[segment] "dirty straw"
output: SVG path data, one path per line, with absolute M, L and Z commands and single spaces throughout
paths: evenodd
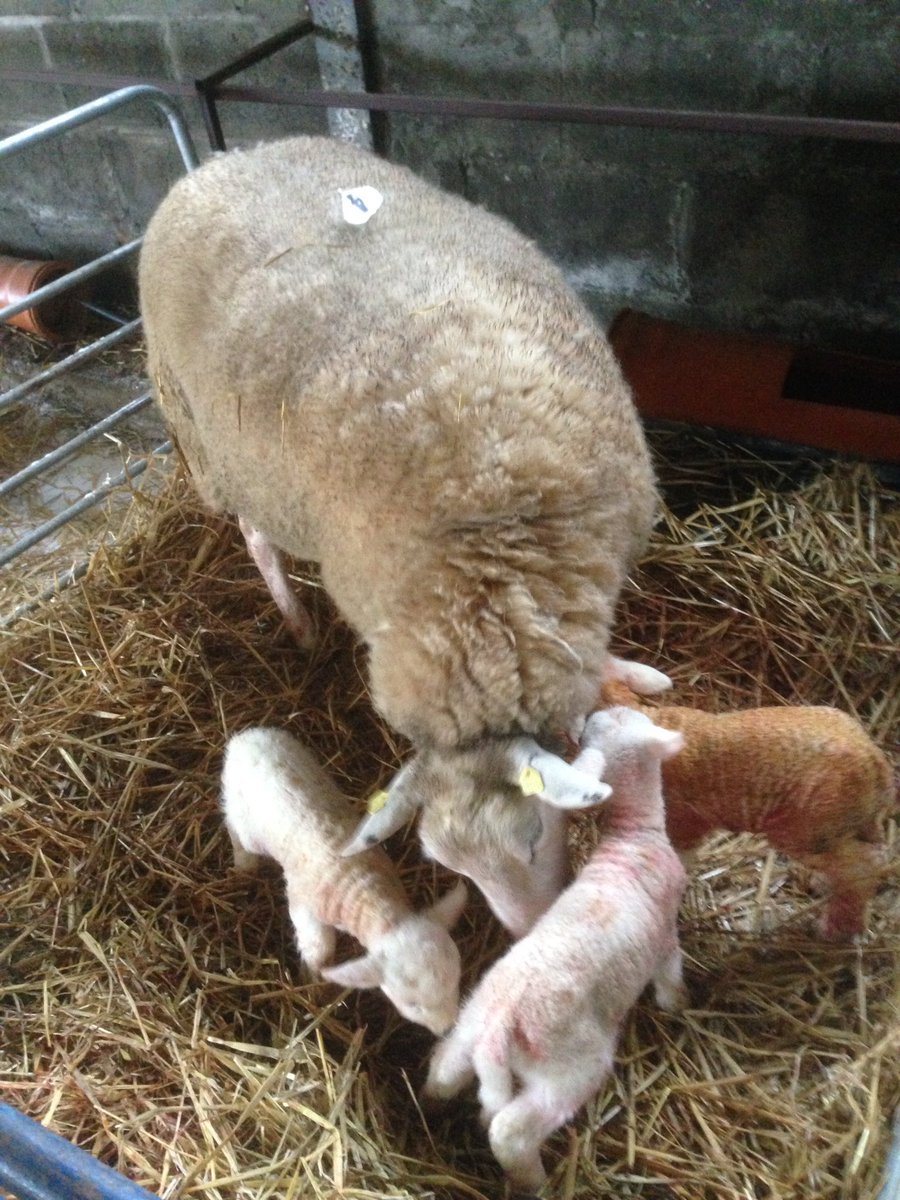
M 333 615 L 312 571 L 296 566 L 320 627 L 318 648 L 309 659 L 291 644 L 232 524 L 205 515 L 176 477 L 154 500 L 138 495 L 117 545 L 97 550 L 86 579 L 3 634 L 0 836 L 4 878 L 0 954 L 0 1096 L 161 1195 L 223 1200 L 500 1197 L 503 1185 L 468 1100 L 426 1121 L 415 1101 L 431 1039 L 397 1017 L 379 993 L 351 994 L 305 979 L 295 956 L 280 880 L 274 871 L 255 881 L 234 874 L 217 809 L 221 754 L 226 735 L 250 723 L 277 723 L 310 742 L 346 791 L 362 798 L 392 773 L 405 750 L 369 707 L 363 655 Z M 626 1025 L 613 1078 L 593 1103 L 546 1147 L 554 1198 L 643 1197 L 653 1200 L 874 1200 L 880 1187 L 900 1085 L 897 965 L 900 953 L 896 828 L 891 856 L 862 946 L 822 945 L 810 931 L 822 902 L 803 873 L 752 838 L 717 837 L 699 856 L 681 918 L 692 1006 L 682 1017 L 662 1014 L 645 998 Z M 863 466 L 760 456 L 683 432 L 659 431 L 652 437 L 668 507 L 622 605 L 614 647 L 670 671 L 677 701 L 717 709 L 780 702 L 833 703 L 856 714 L 896 761 L 900 699 L 896 621 L 900 528 L 896 498 Z M 506 942 L 477 898 L 460 926 L 468 985 Z M 407 835 L 390 843 L 410 888 L 423 902 L 445 883 Z M 587 832 L 574 829 L 574 850 L 583 853 Z

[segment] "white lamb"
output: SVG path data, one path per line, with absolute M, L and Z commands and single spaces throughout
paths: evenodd
M 299 951 L 308 966 L 333 982 L 350 987 L 380 987 L 402 1015 L 439 1035 L 452 1025 L 458 1010 L 460 957 L 448 931 L 459 917 L 466 899 L 465 884 L 459 883 L 425 913 L 414 914 L 392 862 L 379 847 L 347 860 L 338 853 L 355 824 L 355 811 L 307 749 L 283 730 L 252 727 L 232 737 L 227 744 L 222 779 L 223 810 L 237 868 L 253 869 L 261 855 L 275 859 L 284 870 L 289 908 Z M 351 933 L 369 952 L 364 956 L 337 966 L 324 967 L 334 954 L 336 928 Z
M 685 1000 L 676 918 L 686 880 L 684 871 L 665 834 L 660 763 L 682 748 L 682 736 L 656 727 L 645 715 L 623 706 L 592 715 L 586 728 L 584 742 L 605 754 L 613 796 L 604 808 L 604 837 L 585 867 L 532 930 L 487 972 L 464 1007 L 456 1027 L 435 1049 L 423 1095 L 427 1100 L 449 1099 L 477 1075 L 483 1120 L 488 1127 L 491 1148 L 515 1188 L 535 1191 L 546 1179 L 540 1156 L 541 1144 L 599 1089 L 610 1070 L 623 1018 L 651 980 L 660 1006 L 673 1011 Z

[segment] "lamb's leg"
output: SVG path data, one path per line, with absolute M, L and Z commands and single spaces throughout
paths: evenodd
M 652 980 L 657 1004 L 663 1011 L 678 1012 L 687 1006 L 689 998 L 683 979 L 683 958 L 681 949 L 676 940 L 674 948 L 662 957 Z
M 488 1133 L 492 1152 L 505 1171 L 513 1188 L 535 1192 L 543 1185 L 547 1178 L 540 1155 L 540 1149 L 544 1141 L 566 1118 L 557 1122 L 555 1114 L 542 1110 L 538 1101 L 531 1091 L 522 1093 L 496 1114 L 490 1124 Z
M 594 1096 L 613 1068 L 613 1044 L 604 1040 L 603 1044 L 586 1047 L 584 1060 L 577 1064 L 571 1061 L 548 1077 L 545 1073 L 528 1080 L 523 1090 L 493 1117 L 488 1131 L 492 1152 L 506 1171 L 513 1188 L 535 1192 L 547 1180 L 540 1156 L 541 1146 L 548 1137 L 573 1117 L 582 1105 Z
M 297 947 L 302 959 L 307 967 L 317 972 L 333 958 L 336 944 L 336 936 L 334 928 L 324 923 L 302 904 L 291 902 L 289 910 L 294 929 Z
M 473 1080 L 472 1049 L 469 1038 L 463 1035 L 458 1026 L 439 1043 L 434 1050 L 430 1061 L 427 1079 L 421 1091 L 421 1098 L 427 1102 L 444 1101 L 454 1097 Z
M 475 1051 L 474 1063 L 479 1082 L 479 1099 L 481 1107 L 481 1122 L 484 1127 L 489 1127 L 494 1117 L 512 1102 L 514 1091 L 514 1081 L 508 1058 L 505 1053 L 500 1055 L 489 1050 Z
M 255 872 L 259 867 L 262 860 L 261 856 L 246 849 L 230 826 L 226 824 L 227 831 L 232 848 L 235 869 L 245 872 Z
M 820 925 L 820 933 L 824 938 L 834 941 L 849 940 L 863 934 L 865 930 L 867 905 L 875 892 L 880 871 L 885 859 L 885 845 L 848 837 L 822 854 L 796 854 L 804 864 L 823 875 L 829 887 L 829 895 Z
M 239 524 L 249 551 L 290 631 L 304 649 L 310 649 L 314 643 L 314 632 L 311 618 L 300 602 L 293 588 L 284 565 L 284 555 L 262 533 L 240 517 Z

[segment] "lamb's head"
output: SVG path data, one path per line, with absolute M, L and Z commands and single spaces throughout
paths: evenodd
M 419 831 L 424 852 L 447 867 L 469 877 L 484 894 L 496 915 L 515 936 L 522 936 L 553 901 L 566 882 L 565 809 L 590 807 L 608 798 L 610 788 L 527 738 L 486 740 L 464 751 L 420 751 L 396 776 L 388 791 L 380 795 L 380 806 L 363 821 L 343 851 L 351 854 L 387 837 L 422 808 Z
M 615 790 L 622 775 L 639 768 L 643 764 L 654 763 L 659 764 L 678 753 L 685 746 L 682 733 L 665 729 L 655 724 L 647 714 L 630 706 L 616 705 L 591 714 L 586 723 L 581 742 L 582 746 L 601 750 L 606 762 L 604 775 Z
M 456 1020 L 459 1004 L 460 958 L 458 950 L 448 931 L 458 919 L 467 898 L 466 886 L 461 881 L 426 912 L 409 916 L 372 943 L 367 954 L 357 959 L 323 970 L 324 977 L 343 986 L 366 988 L 379 987 L 403 1017 L 424 1026 L 437 1035 L 447 1032 Z

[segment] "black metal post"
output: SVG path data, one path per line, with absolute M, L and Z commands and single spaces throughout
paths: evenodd
M 216 102 L 218 88 L 221 83 L 314 31 L 314 23 L 309 20 L 304 20 L 289 27 L 280 33 L 271 36 L 227 64 L 208 75 L 194 81 L 197 91 L 208 136 L 213 149 L 223 151 L 227 148 Z

